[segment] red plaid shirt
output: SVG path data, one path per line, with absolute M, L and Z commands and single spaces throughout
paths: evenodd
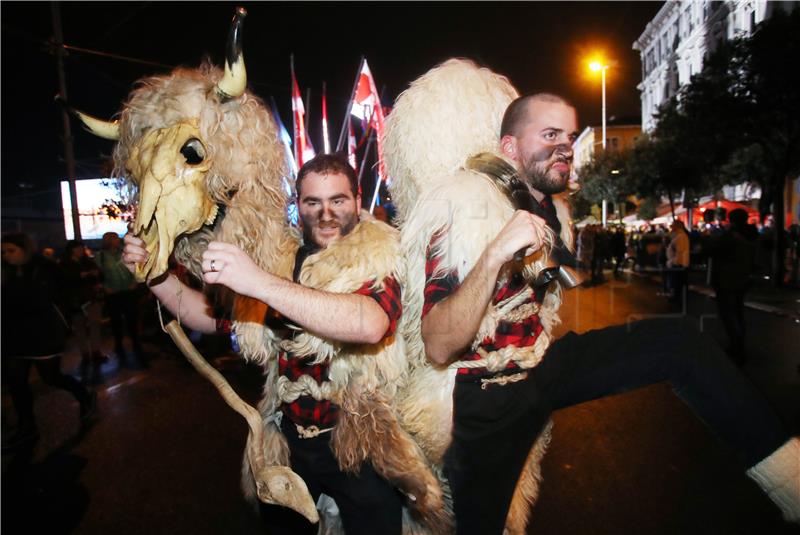
M 513 323 L 500 320 L 493 336 L 486 336 L 479 346 L 488 352 L 495 351 L 507 346 L 526 347 L 533 345 L 543 328 L 537 315 L 532 315 L 519 322 Z M 455 271 L 434 278 L 434 274 L 442 258 L 432 256 L 433 243 L 442 235 L 436 234 L 427 250 L 426 267 L 426 283 L 424 292 L 423 319 L 435 304 L 444 299 L 457 290 L 461 286 Z M 527 285 L 521 276 L 514 276 L 505 284 L 496 291 L 492 299 L 492 304 L 496 304 L 522 291 Z M 479 368 L 459 368 L 457 380 L 473 380 L 477 377 L 492 375 L 497 372 L 490 373 L 485 367 Z M 459 360 L 463 361 L 478 360 L 482 357 L 475 351 L 468 351 Z M 520 370 L 519 366 L 512 361 L 506 366 L 506 370 Z M 532 302 L 533 296 L 521 304 Z
M 293 403 L 282 403 L 281 408 L 285 416 L 297 424 L 306 427 L 314 425 L 320 428 L 328 428 L 335 425 L 340 408 L 329 400 L 318 401 L 307 395 L 298 397 Z M 380 305 L 389 318 L 389 327 L 384 335 L 384 339 L 393 335 L 402 312 L 400 286 L 393 277 L 388 277 L 383 280 L 383 290 L 374 289 L 374 281 L 368 282 L 354 293 L 371 297 Z M 279 356 L 279 373 L 294 382 L 298 380 L 301 375 L 309 375 L 319 384 L 328 381 L 329 363 L 311 364 L 314 360 L 314 356 L 299 358 L 285 352 Z

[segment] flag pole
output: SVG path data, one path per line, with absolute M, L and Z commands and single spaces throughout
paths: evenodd
M 347 110 L 345 115 L 344 120 L 337 143 L 336 152 L 341 152 L 346 132 L 346 128 L 349 120 L 352 109 L 352 105 L 356 92 L 365 60 L 365 56 L 362 54 L 350 98 L 348 102 Z
M 374 109 L 373 112 L 368 123 L 368 127 L 367 134 L 368 132 L 367 144 L 362 159 L 361 164 L 359 168 L 358 183 L 360 189 L 361 181 L 366 162 L 374 137 L 374 132 L 372 129 L 372 117 L 374 117 Z
M 378 195 L 381 181 L 381 177 L 379 171 L 376 174 L 376 181 L 375 188 L 372 199 L 369 211 L 370 213 L 374 213 L 373 212 Z
M 380 184 L 383 178 L 381 175 L 381 155 L 379 150 L 379 146 L 376 146 L 376 163 L 378 167 L 376 174 L 376 180 L 375 187 L 369 211 L 372 214 L 379 194 Z M 383 84 L 377 105 L 382 107 L 383 96 L 385 96 L 386 86 Z M 376 136 L 379 135 L 376 131 Z M 373 117 L 375 112 L 373 111 Z M 383 111 L 381 107 L 381 112 Z
M 297 131 L 297 127 L 295 114 L 294 109 L 294 104 L 292 101 L 292 118 L 293 132 L 292 130 L 293 143 L 292 143 L 295 162 L 296 164 L 298 161 L 298 144 L 295 138 Z M 290 95 L 291 100 L 293 101 L 294 97 L 295 72 L 294 69 L 294 58 L 293 53 L 289 55 L 290 57 L 291 84 Z
M 311 95 L 311 88 L 310 85 L 307 89 L 306 97 L 305 114 L 305 118 L 304 125 L 310 125 L 310 118 L 309 120 L 310 115 Z M 306 126 L 305 130 L 308 137 L 309 126 Z

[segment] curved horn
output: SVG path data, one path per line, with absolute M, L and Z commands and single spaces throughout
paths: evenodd
M 69 105 L 60 95 L 56 95 L 55 99 L 60 105 L 65 107 L 69 112 L 81 121 L 88 131 L 97 136 L 106 139 L 116 141 L 120 139 L 120 129 L 118 121 L 105 121 L 79 111 Z
M 92 134 L 105 139 L 116 141 L 120 139 L 120 129 L 118 121 L 105 121 L 73 109 L 72 111 L 81 121 L 84 125 Z
M 223 100 L 228 100 L 237 98 L 245 92 L 247 80 L 246 72 L 242 52 L 242 29 L 243 21 L 247 13 L 243 7 L 237 7 L 232 22 L 227 45 L 224 76 L 218 83 L 216 88 L 218 93 Z

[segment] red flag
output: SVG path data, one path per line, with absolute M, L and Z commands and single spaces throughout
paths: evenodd
M 384 115 L 377 89 L 366 59 L 364 59 L 353 101 L 351 110 L 351 114 L 372 125 L 376 132 L 378 141 L 377 145 L 379 165 L 378 172 L 382 180 L 387 179 L 384 166 L 382 141 L 384 128 Z
M 305 128 L 304 121 L 305 110 L 299 88 L 292 65 L 291 73 L 292 83 L 292 107 L 294 118 L 294 143 L 295 157 L 298 168 L 316 155 L 313 146 L 310 142 Z
M 330 147 L 329 135 L 328 130 L 327 108 L 326 93 L 326 85 L 323 81 L 322 106 L 322 121 L 323 139 L 324 153 L 328 154 L 331 152 Z

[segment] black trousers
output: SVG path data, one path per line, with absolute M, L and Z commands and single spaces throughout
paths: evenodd
M 581 335 L 571 332 L 552 344 L 542 362 L 530 371 L 526 380 L 504 386 L 491 385 L 485 390 L 476 382 L 457 382 L 454 392 L 453 440 L 445 456 L 445 469 L 451 485 L 458 534 L 501 535 L 516 483 L 532 445 L 553 411 L 595 399 L 668 380 L 675 392 L 715 434 L 737 451 L 744 467 L 751 467 L 782 445 L 789 438 L 782 424 L 764 398 L 730 360 L 713 340 L 682 319 L 656 319 L 591 331 Z
M 402 499 L 400 493 L 377 474 L 369 462 L 364 463 L 357 475 L 341 471 L 330 447 L 330 432 L 311 439 L 299 438 L 295 427 L 289 418 L 283 417 L 281 428 L 289 443 L 291 468 L 304 480 L 314 500 L 324 493 L 334 499 L 339 509 L 344 529 L 347 535 L 400 535 L 402 528 Z M 301 535 L 317 533 L 318 526 L 309 522 L 299 513 L 284 507 L 261 504 L 261 513 L 269 534 Z
M 716 299 L 719 315 L 729 340 L 729 354 L 736 364 L 743 365 L 746 361 L 746 347 L 744 309 L 744 301 L 747 288 L 745 284 L 739 287 L 723 287 L 715 286 Z
M 106 295 L 106 305 L 110 320 L 116 351 L 121 352 L 123 345 L 123 323 L 127 331 L 128 335 L 131 339 L 134 351 L 141 356 L 142 351 L 139 336 L 139 319 L 138 308 L 136 300 L 137 297 L 134 291 L 128 290 Z M 119 355 L 119 357 L 124 359 L 124 354 Z
M 18 428 L 35 428 L 34 403 L 33 394 L 29 382 L 30 370 L 31 366 L 35 366 L 43 382 L 50 386 L 68 391 L 81 403 L 88 400 L 89 394 L 85 387 L 73 377 L 62 373 L 60 366 L 61 362 L 60 355 L 43 359 L 33 359 L 10 357 L 3 360 L 4 379 L 8 381 L 11 399 L 18 416 Z

